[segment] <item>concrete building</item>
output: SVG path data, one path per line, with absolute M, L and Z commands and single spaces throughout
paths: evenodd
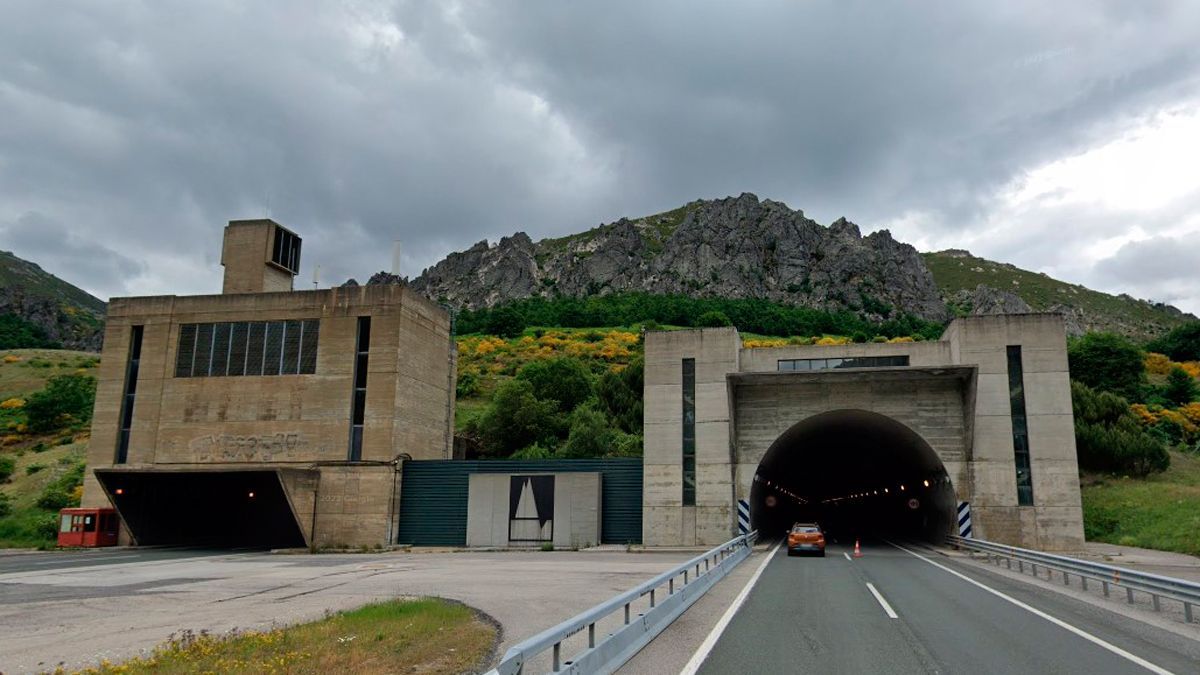
M 141 543 L 209 543 L 283 546 L 380 545 L 395 541 L 402 459 L 449 459 L 452 447 L 455 367 L 450 317 L 444 310 L 402 285 L 382 285 L 295 291 L 292 282 L 299 269 L 301 238 L 271 220 L 230 221 L 223 244 L 224 285 L 222 295 L 114 298 L 110 301 L 84 489 L 83 505 L 116 506 L 124 525 L 123 540 Z
M 737 531 L 738 502 L 748 506 L 753 527 L 773 531 L 810 517 L 853 535 L 876 527 L 935 537 L 956 531 L 960 512 L 970 513 L 975 537 L 1040 549 L 1071 549 L 1083 543 L 1082 520 L 1064 327 L 1060 316 L 1034 314 L 961 318 L 952 322 L 938 342 L 746 348 L 734 328 L 647 333 L 645 344 L 645 426 L 643 535 L 646 545 L 712 545 L 726 540 Z

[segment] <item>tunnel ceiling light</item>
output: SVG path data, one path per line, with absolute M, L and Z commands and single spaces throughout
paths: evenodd
M 123 488 L 116 488 L 114 491 L 116 495 L 122 495 L 124 492 Z
M 902 491 L 906 490 L 904 485 L 900 485 L 899 488 Z
M 890 489 L 886 488 L 884 490 L 885 493 L 888 493 Z
M 924 479 L 924 486 L 926 487 L 930 487 L 930 482 L 927 478 L 925 481 Z
M 254 498 L 255 497 L 255 493 L 252 491 L 251 490 L 248 494 L 249 499 L 250 498 Z

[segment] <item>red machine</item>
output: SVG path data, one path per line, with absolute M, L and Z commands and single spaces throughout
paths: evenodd
M 60 511 L 60 524 L 58 536 L 58 545 L 62 547 L 93 547 L 112 546 L 118 544 L 119 519 L 113 508 L 65 508 Z

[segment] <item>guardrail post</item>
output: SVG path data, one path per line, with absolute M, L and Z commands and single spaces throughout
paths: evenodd
M 674 592 L 674 578 L 673 578 L 668 581 L 668 594 L 673 596 Z
M 1024 571 L 1024 564 L 1022 560 L 1018 560 L 1018 571 L 1021 573 L 1025 572 Z
M 652 608 L 656 606 L 656 590 L 650 590 L 650 607 Z
M 1126 588 L 1127 594 L 1127 602 L 1130 604 L 1134 603 L 1134 594 L 1132 588 Z
M 1155 611 L 1160 611 L 1160 599 L 1158 595 L 1152 595 L 1152 599 L 1153 605 Z
M 1080 577 L 1082 590 L 1086 591 L 1088 590 L 1087 583 L 1087 577 L 1083 576 Z
M 1193 623 L 1193 616 L 1192 607 L 1191 603 L 1183 602 L 1185 619 L 1187 623 Z
M 561 668 L 561 643 L 557 641 L 554 645 L 552 650 L 553 654 L 553 661 L 552 666 L 553 672 L 559 672 Z
M 630 620 L 630 603 L 625 603 L 624 608 L 624 624 L 629 626 Z
M 1063 581 L 1065 586 L 1069 586 L 1069 576 L 1067 572 L 1063 571 Z
M 589 649 L 595 648 L 595 624 L 591 623 L 588 627 L 588 645 Z
M 1110 592 L 1109 583 L 1106 581 L 1102 581 L 1103 591 L 1105 597 L 1110 597 Z

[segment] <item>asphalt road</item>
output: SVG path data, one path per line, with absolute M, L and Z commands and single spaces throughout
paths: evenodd
M 1090 675 L 1157 672 L 1200 673 L 1200 642 L 1058 594 L 1039 592 L 1036 587 L 963 566 L 944 557 L 918 550 L 928 561 L 881 541 L 867 544 L 860 559 L 847 558 L 853 548 L 831 544 L 825 557 L 787 557 L 782 549 L 776 553 L 698 671 L 705 674 L 810 672 L 819 673 L 1086 673 Z M 1142 665 L 963 579 L 944 568 L 960 573 L 1146 662 Z M 883 603 L 896 615 L 891 619 Z
M 236 550 L 217 550 L 176 547 L 135 548 L 112 547 L 89 550 L 68 551 L 0 553 L 0 574 L 25 572 L 46 571 L 81 567 L 163 562 L 202 557 L 246 555 L 250 551 Z

